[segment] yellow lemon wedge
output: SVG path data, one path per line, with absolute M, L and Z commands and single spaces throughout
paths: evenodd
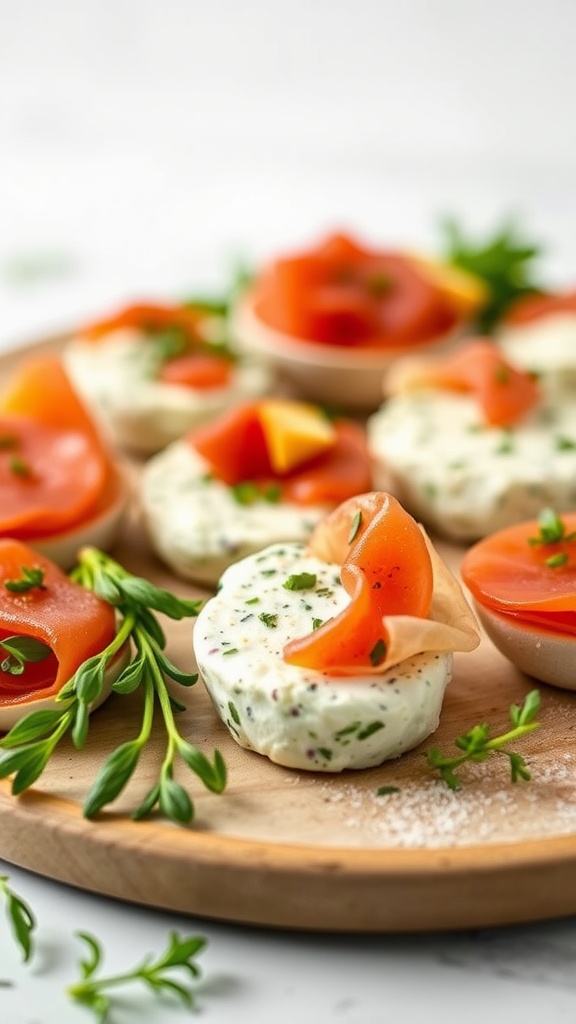
M 336 441 L 336 431 L 321 409 L 309 404 L 287 399 L 271 399 L 260 402 L 259 414 L 272 467 L 276 473 L 283 474 L 314 457 L 331 449 Z
M 429 257 L 418 254 L 412 254 L 411 258 L 430 280 L 444 291 L 452 302 L 459 315 L 466 317 L 474 313 L 482 307 L 490 298 L 490 292 L 486 283 L 479 277 L 461 268 L 450 264 L 437 261 Z

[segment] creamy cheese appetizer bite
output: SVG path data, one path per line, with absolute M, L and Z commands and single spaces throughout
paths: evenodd
M 88 659 L 104 650 L 116 638 L 115 609 L 94 594 L 73 582 L 55 564 L 26 545 L 16 540 L 0 538 L 0 731 L 8 731 L 25 715 L 32 711 L 63 708 L 57 701 L 58 694 L 80 666 Z M 92 708 L 101 704 L 110 693 L 112 685 L 129 661 L 129 648 L 125 643 L 111 659 L 104 674 L 102 690 Z
M 263 266 L 237 306 L 233 319 L 234 331 L 244 349 L 267 357 L 305 398 L 335 404 L 342 408 L 372 410 L 378 406 L 382 397 L 381 379 L 389 364 L 407 352 L 443 348 L 454 343 L 485 298 L 485 285 L 477 277 L 436 260 L 394 248 L 373 248 L 346 234 L 333 234 L 300 252 L 285 253 Z
M 517 301 L 509 311 L 497 334 L 497 341 L 504 355 L 518 366 L 536 375 L 543 386 L 553 394 L 576 390 L 576 290 L 552 295 L 532 295 Z
M 88 412 L 77 395 L 59 359 L 52 356 L 37 356 L 23 359 L 0 393 L 0 537 L 12 537 L 33 545 L 66 569 L 73 564 L 79 547 L 87 543 L 106 549 L 116 540 L 127 504 L 128 489 L 122 474 Z
M 443 360 L 409 365 L 403 377 L 397 372 L 393 395 L 367 423 L 368 443 L 374 462 L 375 485 L 390 489 L 411 513 L 439 534 L 461 541 L 471 541 L 525 518 L 536 515 L 543 505 L 552 505 L 562 512 L 576 506 L 576 404 L 573 399 L 547 396 L 531 375 L 514 367 L 490 340 L 479 339 L 463 344 L 458 351 Z
M 179 440 L 151 458 L 143 469 L 140 492 L 143 519 L 155 553 L 179 576 L 214 586 L 227 566 L 266 545 L 278 541 L 307 540 L 318 521 L 339 502 L 371 487 L 371 470 L 364 429 L 348 419 L 329 420 L 319 407 L 285 399 L 267 399 L 239 407 Z
M 436 729 L 447 684 L 451 677 L 453 652 L 474 650 L 479 641 L 475 620 L 460 587 L 412 517 L 388 494 L 372 492 L 348 499 L 319 523 L 307 544 L 291 543 L 272 545 L 234 565 L 224 573 L 218 593 L 205 604 L 194 627 L 193 644 L 198 667 L 216 709 L 238 744 L 289 768 L 329 772 L 373 767 L 414 747 Z
M 521 522 L 490 535 L 471 547 L 464 556 L 461 567 L 462 578 L 472 594 L 480 618 L 488 634 L 500 651 L 525 673 L 565 689 L 576 690 L 576 511 L 559 516 L 553 508 L 543 508 L 537 519 Z
M 209 334 L 215 319 L 194 307 L 142 304 L 127 307 L 111 317 L 85 327 L 69 342 L 64 351 L 65 363 L 77 389 L 91 406 L 116 445 L 144 455 L 155 452 L 190 429 L 247 398 L 265 393 L 270 387 L 271 374 L 261 362 L 238 354 Z

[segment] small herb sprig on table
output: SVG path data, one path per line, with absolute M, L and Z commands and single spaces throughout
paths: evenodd
M 455 771 L 466 762 L 482 762 L 492 755 L 500 753 L 508 757 L 510 763 L 511 781 L 514 783 L 520 780 L 530 781 L 531 775 L 523 756 L 510 750 L 509 745 L 538 728 L 540 724 L 535 720 L 540 704 L 540 696 L 538 690 L 533 690 L 527 696 L 522 705 L 512 705 L 509 710 L 511 729 L 497 737 L 490 737 L 490 726 L 485 723 L 477 725 L 454 741 L 456 746 L 462 753 L 453 757 L 442 755 L 437 747 L 433 747 L 427 753 L 427 762 L 431 767 L 439 770 L 441 777 L 452 790 L 460 789 L 461 782 Z
M 165 951 L 156 958 L 147 957 L 133 969 L 120 973 L 99 977 L 95 976 L 102 961 L 102 946 L 94 936 L 85 932 L 76 933 L 87 947 L 87 956 L 80 961 L 81 980 L 67 988 L 68 995 L 95 1013 L 100 1024 L 105 1024 L 111 1007 L 111 997 L 107 994 L 110 989 L 140 981 L 156 994 L 169 992 L 176 995 L 190 1010 L 194 1004 L 190 988 L 174 978 L 174 972 L 186 973 L 195 979 L 201 974 L 193 958 L 206 946 L 206 939 L 196 936 L 186 937 L 172 931 Z
M 0 894 L 3 898 L 6 906 L 7 915 L 11 926 L 15 941 L 21 950 L 24 962 L 28 962 L 32 958 L 34 950 L 33 933 L 36 927 L 35 917 L 29 905 L 10 887 L 8 876 L 0 876 Z
M 210 791 L 221 793 L 226 785 L 226 770 L 222 755 L 215 749 L 212 761 L 179 734 L 174 713 L 185 709 L 169 694 L 166 676 L 187 687 L 196 683 L 197 675 L 183 672 L 170 661 L 165 652 L 166 638 L 155 612 L 159 612 L 175 620 L 196 616 L 202 602 L 179 598 L 140 577 L 133 576 L 109 556 L 94 548 L 85 548 L 80 553 L 77 565 L 70 575 L 80 585 L 94 592 L 116 609 L 119 621 L 116 636 L 103 651 L 85 661 L 59 693 L 57 700 L 61 708 L 33 711 L 17 723 L 0 742 L 0 748 L 9 751 L 0 758 L 0 778 L 13 775 L 12 792 L 17 795 L 33 784 L 42 772 L 63 736 L 69 732 L 77 750 L 85 745 L 88 732 L 90 707 L 101 696 L 107 667 L 128 642 L 132 645 L 132 658 L 113 684 L 115 693 L 127 694 L 141 688 L 143 692 L 142 722 L 138 735 L 117 747 L 105 761 L 91 787 L 83 807 L 85 816 L 91 818 L 120 794 L 129 781 L 150 738 L 155 704 L 159 705 L 166 735 L 166 746 L 156 782 L 133 813 L 135 819 L 143 818 L 156 807 L 169 819 L 180 824 L 188 824 L 193 819 L 194 807 L 187 790 L 173 778 L 174 765 L 178 755 Z
M 482 242 L 473 242 L 464 233 L 461 226 L 454 217 L 446 217 L 441 226 L 444 238 L 443 258 L 449 263 L 474 275 L 484 281 L 489 291 L 489 298 L 477 314 L 475 326 L 480 333 L 491 334 L 513 302 L 521 297 L 542 291 L 542 285 L 533 272 L 533 263 L 541 253 L 541 246 L 526 240 L 520 236 L 517 226 L 512 222 L 505 223 L 493 236 Z

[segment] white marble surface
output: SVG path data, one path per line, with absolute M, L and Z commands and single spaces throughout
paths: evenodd
M 576 9 L 570 0 L 404 0 L 203 0 L 0 0 L 0 350 L 51 333 L 137 295 L 176 295 L 220 285 L 229 262 L 240 255 L 251 262 L 281 246 L 313 240 L 323 229 L 343 224 L 372 239 L 435 245 L 440 214 L 456 211 L 473 229 L 487 230 L 510 212 L 518 215 L 530 233 L 547 243 L 546 274 L 552 280 L 576 281 L 575 199 L 576 137 L 571 109 L 576 83 L 574 48 Z M 125 966 L 162 947 L 169 927 L 204 934 L 209 940 L 197 997 L 197 1019 L 240 1024 L 286 1024 L 296 1018 L 323 1024 L 377 1024 L 401 1015 L 435 1024 L 462 1021 L 573 1021 L 576 1013 L 575 920 L 462 935 L 348 937 L 283 933 L 191 920 L 103 900 L 0 865 L 38 917 L 38 956 L 30 967 L 22 966 L 0 917 L 0 1019 L 5 1024 L 73 1024 L 91 1018 L 65 996 L 80 950 L 74 931 L 89 929 L 104 940 L 109 966 Z M 116 1023 L 184 1021 L 187 1012 L 138 993 L 121 999 L 111 1018 Z

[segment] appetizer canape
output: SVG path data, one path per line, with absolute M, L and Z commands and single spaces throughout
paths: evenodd
M 17 540 L 0 538 L 0 731 L 8 731 L 25 715 L 34 710 L 56 709 L 58 695 L 84 662 L 103 651 L 113 640 L 116 634 L 114 609 L 90 591 L 73 582 L 51 561 Z M 129 661 L 128 645 L 124 645 L 110 659 L 103 675 L 101 691 L 92 706 L 97 706 L 109 695 L 112 685 Z
M 411 513 L 437 532 L 458 541 L 470 541 L 535 514 L 544 505 L 554 505 L 561 513 L 576 504 L 576 404 L 567 397 L 564 401 L 547 399 L 532 376 L 510 364 L 489 339 L 470 340 L 444 359 L 407 363 L 401 376 L 398 367 L 390 399 L 369 420 L 367 427 L 376 485 L 390 489 Z
M 493 534 L 478 542 L 465 553 L 461 568 L 462 578 L 472 594 L 478 614 L 488 634 L 503 654 L 525 673 L 559 687 L 576 690 L 576 512 L 566 513 L 561 517 L 551 508 L 542 509 L 538 519 L 521 522 Z
M 115 540 L 127 502 L 127 486 L 95 424 L 77 395 L 59 359 L 52 356 L 38 356 L 22 360 L 0 393 L 0 537 L 13 537 L 32 545 L 66 568 L 74 562 L 78 548 L 88 543 L 106 548 Z
M 193 307 L 141 304 L 127 307 L 110 317 L 82 328 L 65 348 L 64 359 L 76 387 L 93 408 L 116 445 L 144 454 L 154 452 L 192 428 L 237 403 L 267 391 L 271 374 L 261 363 L 235 353 L 210 332 L 213 319 L 204 310 Z
M 576 290 L 566 292 L 553 294 L 537 294 L 520 299 L 511 307 L 498 332 L 497 339 L 502 352 L 519 366 L 535 374 L 544 386 L 553 392 L 576 391 Z
M 266 356 L 298 390 L 301 396 L 347 408 L 375 409 L 382 397 L 381 378 L 387 366 L 399 355 L 413 350 L 442 348 L 453 342 L 484 298 L 484 283 L 463 271 L 400 250 L 374 250 L 345 235 L 335 234 L 306 251 L 282 256 L 265 266 L 239 304 L 233 321 L 236 334 L 245 349 Z
M 196 429 L 151 458 L 143 469 L 140 493 L 144 519 L 153 548 L 178 576 L 213 585 L 227 566 L 267 544 L 285 540 L 307 540 L 318 521 L 339 502 L 371 487 L 371 468 L 363 427 L 345 418 L 330 420 L 318 406 L 275 397 L 245 404 Z
M 435 730 L 452 668 L 452 651 L 472 651 L 480 641 L 475 620 L 460 587 L 412 517 L 387 493 L 370 492 L 345 501 L 320 522 L 306 545 L 294 543 L 270 546 L 234 565 L 224 573 L 218 593 L 205 604 L 195 624 L 193 644 L 199 670 L 218 713 L 238 743 L 286 767 L 328 772 L 373 767 L 414 747 Z

